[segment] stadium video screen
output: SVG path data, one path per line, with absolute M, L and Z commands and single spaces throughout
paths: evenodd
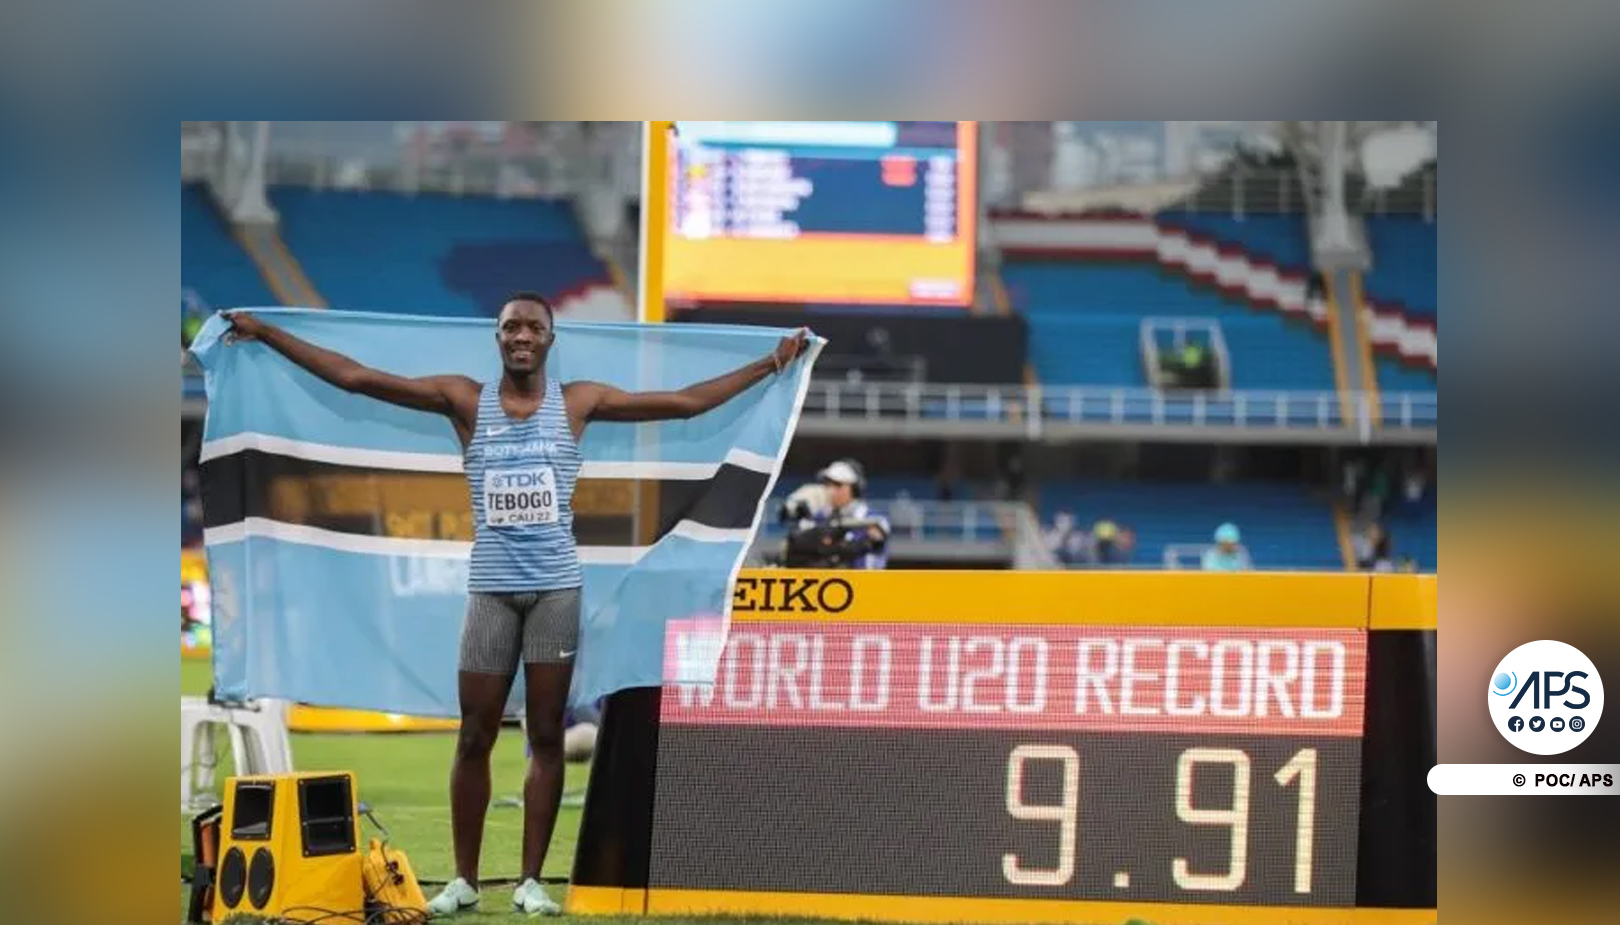
M 670 210 L 665 256 L 666 298 L 688 302 L 774 302 L 957 306 L 971 304 L 974 291 L 977 123 L 965 121 L 867 122 L 732 122 L 679 122 L 669 155 Z
M 662 698 L 650 887 L 696 889 L 1294 906 L 1349 906 L 1355 904 L 1367 634 L 1347 629 L 803 622 L 792 619 L 734 624 L 713 687 L 667 687 Z

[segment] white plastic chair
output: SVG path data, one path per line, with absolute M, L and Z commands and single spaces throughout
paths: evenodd
M 286 774 L 293 770 L 291 742 L 286 720 L 287 703 L 277 700 L 261 700 L 242 705 L 215 704 L 202 697 L 181 697 L 181 806 L 183 812 L 190 812 L 213 800 L 214 772 L 218 756 L 218 735 L 222 727 L 227 735 L 237 775 Z

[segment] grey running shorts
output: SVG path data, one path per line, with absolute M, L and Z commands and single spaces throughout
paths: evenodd
M 519 664 L 572 662 L 578 645 L 581 598 L 580 588 L 537 592 L 493 593 L 471 592 L 460 642 L 459 669 L 470 672 L 513 675 Z

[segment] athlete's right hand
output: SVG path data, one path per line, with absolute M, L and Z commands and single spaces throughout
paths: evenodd
M 256 339 L 261 335 L 265 328 L 265 323 L 245 311 L 236 310 L 225 312 L 224 317 L 231 327 L 226 341 L 244 341 Z

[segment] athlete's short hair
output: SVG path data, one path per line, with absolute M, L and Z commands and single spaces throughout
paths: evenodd
M 536 292 L 530 291 L 520 291 L 512 294 L 503 302 L 503 306 L 512 302 L 531 302 L 539 304 L 545 311 L 550 322 L 554 325 L 555 321 L 554 308 L 546 297 Z

